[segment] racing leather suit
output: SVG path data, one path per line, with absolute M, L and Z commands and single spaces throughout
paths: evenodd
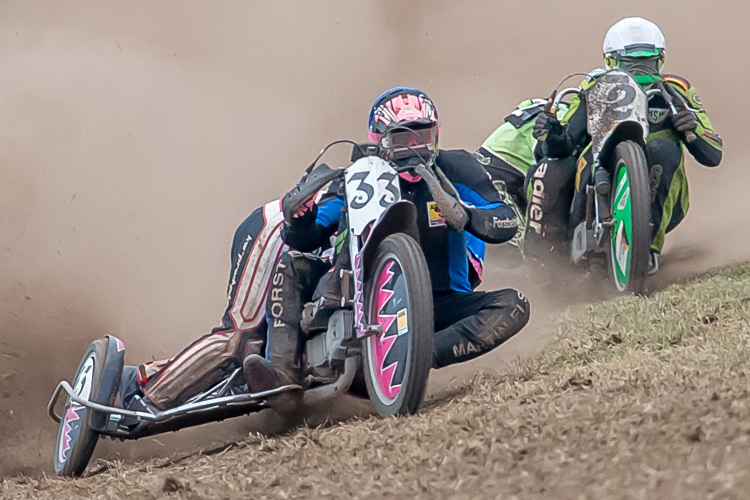
M 273 268 L 280 257 L 288 248 L 281 239 L 282 214 L 280 200 L 276 200 L 257 209 L 241 223 L 234 235 L 231 253 L 232 263 L 227 292 L 227 306 L 220 325 L 194 342 L 172 359 L 144 364 L 137 367 L 126 367 L 123 373 L 123 405 L 137 393 L 138 385 L 153 404 L 163 410 L 174 404 L 182 403 L 219 382 L 240 365 L 245 355 L 263 352 L 266 331 L 265 304 Z
M 545 159 L 532 167 L 527 174 L 528 195 L 533 201 L 529 202 L 525 250 L 527 254 L 534 245 L 540 251 L 550 250 L 563 240 L 568 240 L 573 227 L 585 218 L 586 200 L 586 186 L 592 183 L 591 174 L 592 157 L 590 136 L 587 131 L 586 91 L 595 84 L 597 72 L 592 72 L 581 85 L 583 93 L 572 100 L 568 111 L 561 121 L 562 134 L 549 133 L 544 145 Z M 652 252 L 660 253 L 667 233 L 674 229 L 683 219 L 689 207 L 688 188 L 684 162 L 683 147 L 687 149 L 696 160 L 704 166 L 713 167 L 720 163 L 722 155 L 722 140 L 714 130 L 695 88 L 684 78 L 673 75 L 662 75 L 663 82 L 682 96 L 694 112 L 698 125 L 694 132 L 698 138 L 688 143 L 685 136 L 674 128 L 670 109 L 661 95 L 650 96 L 648 103 L 649 132 L 646 140 L 651 196 Z M 537 196 L 531 195 L 533 189 Z
M 412 182 L 401 180 L 402 197 L 411 201 L 417 208 L 417 223 L 421 246 L 429 269 L 433 290 L 435 318 L 435 346 L 433 366 L 437 368 L 474 358 L 495 348 L 519 331 L 528 322 L 529 304 L 521 292 L 510 289 L 487 292 L 471 291 L 480 283 L 485 240 L 494 243 L 506 242 L 516 233 L 517 222 L 511 209 L 502 203 L 489 177 L 473 155 L 463 150 L 440 151 L 436 163 L 455 186 L 462 200 L 469 205 L 470 220 L 464 231 L 458 232 L 449 229 L 434 205 L 434 201 L 424 181 Z M 316 299 L 324 293 L 331 264 L 323 259 L 304 253 L 321 245 L 338 229 L 340 234 L 346 231 L 341 215 L 345 202 L 341 190 L 337 197 L 316 205 L 304 215 L 283 226 L 282 238 L 293 250 L 283 255 L 275 268 L 267 304 L 268 321 L 267 358 L 272 365 L 294 378 L 299 375 L 299 361 L 302 344 L 300 317 L 305 303 Z M 496 217 L 499 222 L 490 235 L 472 226 L 471 218 L 476 217 L 477 222 L 488 215 Z M 337 246 L 340 258 L 348 257 L 341 237 Z

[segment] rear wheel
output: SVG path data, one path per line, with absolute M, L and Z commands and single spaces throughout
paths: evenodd
M 81 475 L 87 466 L 95 448 L 99 433 L 91 427 L 91 411 L 68 398 L 60 424 L 55 451 L 55 468 L 57 475 L 73 477 Z M 72 385 L 75 393 L 82 398 L 91 400 L 98 391 L 107 353 L 108 339 L 102 338 L 91 343 L 85 353 L 78 367 Z
M 428 268 L 422 250 L 414 239 L 402 232 L 386 237 L 378 247 L 370 280 L 367 285 L 365 310 L 367 321 L 371 324 L 380 324 L 383 332 L 379 335 L 373 335 L 363 340 L 363 372 L 369 395 L 374 407 L 381 416 L 415 414 L 423 402 L 433 358 L 433 337 L 434 333 L 432 291 Z
M 647 274 L 651 236 L 650 225 L 650 196 L 647 161 L 643 149 L 634 141 L 623 141 L 615 147 L 614 156 L 613 184 L 614 188 L 611 201 L 613 225 L 607 250 L 609 274 L 617 292 L 623 294 L 644 292 Z

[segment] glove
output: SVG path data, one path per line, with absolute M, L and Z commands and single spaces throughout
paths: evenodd
M 423 165 L 419 164 L 414 171 L 423 178 L 427 185 L 428 189 L 432 195 L 438 209 L 445 219 L 447 226 L 458 232 L 463 230 L 469 220 L 469 213 L 461 204 L 457 199 L 449 195 L 442 186 L 438 178 Z
M 314 197 L 301 205 L 292 215 L 293 218 L 301 218 L 311 210 L 315 203 Z
M 563 135 L 563 128 L 559 121 L 556 117 L 545 112 L 539 114 L 536 120 L 532 134 L 535 138 L 541 142 L 545 142 L 549 136 L 549 134 L 559 137 Z
M 699 124 L 693 113 L 683 107 L 677 107 L 677 113 L 673 115 L 672 120 L 673 125 L 678 132 L 685 133 L 692 131 L 695 131 Z

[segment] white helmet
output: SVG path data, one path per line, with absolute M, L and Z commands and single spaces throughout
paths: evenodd
M 640 17 L 631 17 L 622 19 L 613 25 L 608 31 L 605 37 L 603 45 L 603 50 L 604 54 L 609 54 L 615 52 L 627 51 L 638 46 L 645 48 L 649 47 L 653 50 L 658 49 L 664 50 L 666 48 L 664 35 L 657 25 L 652 22 Z
M 656 74 L 660 73 L 666 46 L 664 35 L 657 25 L 652 22 L 640 17 L 629 17 L 616 22 L 608 31 L 603 42 L 603 50 L 607 67 L 612 68 L 618 67 L 627 70 L 632 69 L 641 75 L 636 76 L 636 80 L 641 80 L 644 73 L 649 69 L 651 73 Z M 652 77 L 644 77 L 648 79 Z

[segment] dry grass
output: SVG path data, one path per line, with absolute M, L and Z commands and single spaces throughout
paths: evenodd
M 750 408 L 748 404 L 750 288 L 750 264 L 670 287 L 648 298 L 629 297 L 586 307 L 559 320 L 559 338 L 537 358 L 516 363 L 504 374 L 480 376 L 454 395 L 410 418 L 356 420 L 315 429 L 302 428 L 287 436 L 268 438 L 257 435 L 211 455 L 196 455 L 174 462 L 163 460 L 134 464 L 114 463 L 101 474 L 75 481 L 12 479 L 0 483 L 0 496 L 14 498 L 65 498 L 112 497 L 151 498 L 173 495 L 185 498 L 306 497 L 477 497 L 524 498 L 746 498 L 750 489 Z

